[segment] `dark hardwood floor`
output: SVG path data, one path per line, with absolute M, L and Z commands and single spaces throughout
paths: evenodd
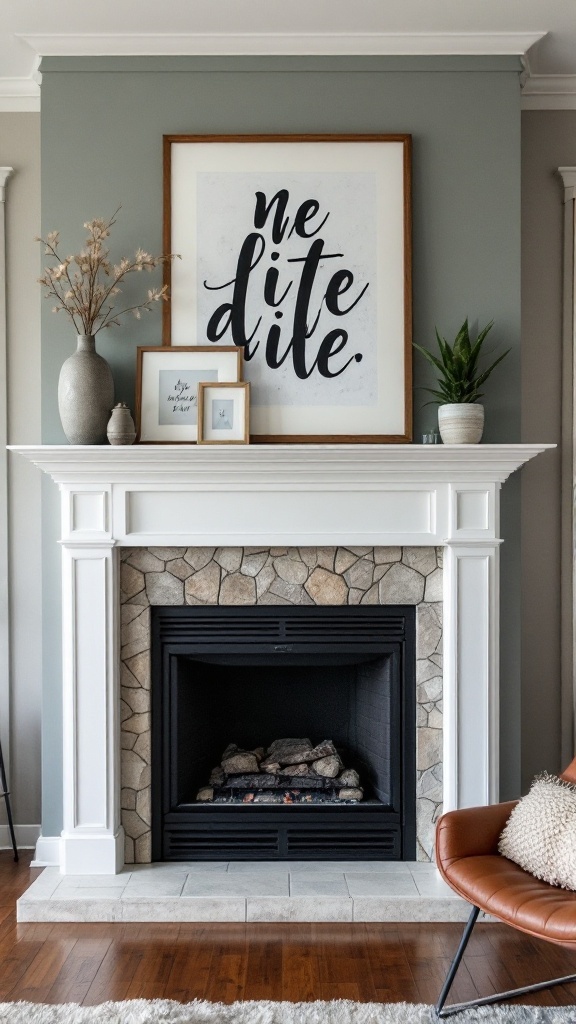
M 16 924 L 15 901 L 40 872 L 29 868 L 30 854 L 25 852 L 17 866 L 7 852 L 0 853 L 0 1001 L 31 1000 L 51 1003 L 70 1002 L 89 1004 L 134 998 L 169 998 L 186 1002 L 195 998 L 222 1001 L 261 999 L 300 1001 L 342 998 L 364 1001 L 404 1001 L 434 1003 L 462 931 L 459 924 Z M 488 924 L 477 926 L 453 990 L 453 999 L 458 1001 L 576 971 L 576 956 L 570 952 L 525 938 L 502 925 Z M 544 1005 L 576 1004 L 575 985 L 536 994 L 528 1001 Z

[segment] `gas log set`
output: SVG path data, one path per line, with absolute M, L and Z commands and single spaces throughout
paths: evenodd
M 331 740 L 325 740 L 315 746 L 308 738 L 298 739 L 276 739 L 268 748 L 258 747 L 252 750 L 245 750 L 231 743 L 223 753 L 220 765 L 212 770 L 208 785 L 199 789 L 196 801 L 230 804 L 245 803 L 264 804 L 312 804 L 341 802 L 356 803 L 364 799 L 359 777 L 355 769 L 345 767 L 339 754 Z

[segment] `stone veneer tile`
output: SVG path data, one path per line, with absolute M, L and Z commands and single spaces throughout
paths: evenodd
M 150 605 L 171 605 L 298 605 L 417 604 L 417 828 L 419 860 L 432 860 L 435 823 L 441 811 L 442 740 L 442 549 L 411 547 L 337 547 L 311 548 L 261 547 L 233 548 L 125 548 L 121 558 L 122 648 L 122 821 L 126 831 L 126 863 L 149 863 L 151 855 L 150 806 Z M 210 918 L 182 918 L 199 921 Z

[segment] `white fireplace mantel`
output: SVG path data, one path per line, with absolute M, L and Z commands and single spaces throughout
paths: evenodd
M 59 862 L 64 873 L 114 873 L 123 865 L 123 840 L 120 818 L 119 676 L 117 546 L 250 546 L 421 545 L 444 546 L 444 808 L 493 802 L 498 799 L 499 489 L 510 474 L 551 445 L 503 444 L 463 446 L 378 445 L 162 446 L 11 446 L 58 482 L 61 493 L 63 590 L 64 825 Z

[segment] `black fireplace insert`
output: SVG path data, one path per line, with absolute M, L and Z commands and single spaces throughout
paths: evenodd
M 210 607 L 152 607 L 152 860 L 413 860 L 416 855 L 415 816 L 415 607 L 409 606 L 294 607 L 290 606 Z M 360 802 L 292 803 L 198 803 L 197 796 L 230 743 L 247 751 L 285 737 L 308 737 L 314 745 L 331 739 L 347 768 L 357 770 L 364 795 Z

